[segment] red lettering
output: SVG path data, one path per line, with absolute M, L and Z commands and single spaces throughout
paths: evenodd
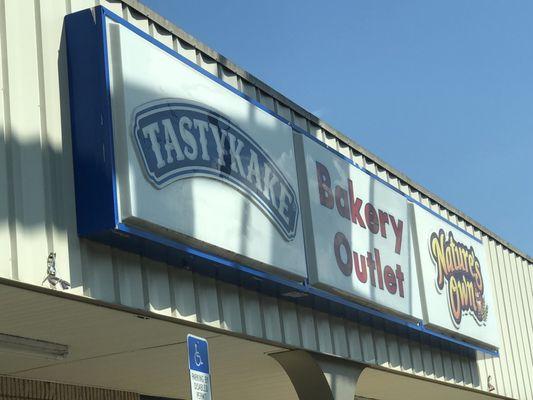
M 384 267 L 384 275 L 385 285 L 389 293 L 393 295 L 397 293 L 397 288 L 396 277 L 392 268 L 388 265 Z
M 375 264 L 372 255 L 369 251 L 367 254 L 367 264 L 369 272 L 370 277 L 370 281 L 371 285 L 375 287 L 376 286 L 375 267 L 376 269 Z
M 317 161 L 316 164 L 319 195 L 321 205 L 322 205 L 332 210 L 334 203 L 333 194 L 331 188 L 331 180 L 329 172 L 325 166 Z
M 396 276 L 398 283 L 399 294 L 403 299 L 404 295 L 404 288 L 403 284 L 404 280 L 404 275 L 402 271 L 401 272 L 401 267 L 398 263 L 396 266 Z
M 335 201 L 338 212 L 340 216 L 349 220 L 350 220 L 350 210 L 348 202 L 348 194 L 346 190 L 337 185 L 335 188 Z
M 366 259 L 363 255 L 359 256 L 357 252 L 353 252 L 353 255 L 354 267 L 358 280 L 362 283 L 366 283 L 368 278 L 367 271 Z
M 346 276 L 351 276 L 352 266 L 351 247 L 345 235 L 340 232 L 337 232 L 334 239 L 334 251 L 337 264 L 342 273 Z M 341 249 L 342 247 L 346 256 L 346 262 L 342 260 Z
M 403 222 L 399 218 L 397 224 L 395 218 L 391 215 L 389 215 L 390 220 L 393 231 L 395 235 L 395 252 L 398 254 L 402 253 L 401 252 L 401 248 L 403 232 Z
M 354 199 L 354 195 L 353 182 L 350 180 L 348 180 L 349 192 L 349 199 L 351 207 L 351 214 L 352 222 L 355 223 L 357 222 L 362 228 L 366 228 L 365 224 L 361 215 L 360 212 L 362 205 L 363 201 L 359 198 Z
M 380 253 L 378 249 L 374 249 L 375 255 L 375 261 L 377 269 L 378 283 L 379 288 L 383 290 L 383 279 L 381 263 L 380 257 Z
M 379 210 L 379 220 L 381 235 L 384 239 L 385 238 L 387 237 L 386 232 L 386 224 L 390 223 L 389 222 L 388 215 L 385 211 Z
M 378 216 L 376 210 L 372 204 L 370 203 L 366 203 L 365 208 L 365 218 L 367 225 L 369 229 L 373 234 L 377 234 L 379 231 L 379 225 Z

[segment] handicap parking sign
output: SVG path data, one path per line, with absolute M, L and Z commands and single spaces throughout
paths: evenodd
M 191 390 L 191 396 L 193 400 L 211 400 L 211 395 L 210 372 L 209 361 L 208 344 L 206 339 L 189 334 L 187 337 L 188 361 L 190 374 Z

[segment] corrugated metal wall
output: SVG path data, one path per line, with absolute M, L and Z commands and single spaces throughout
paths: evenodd
M 460 213 L 434 197 L 430 200 L 427 192 L 365 150 L 360 148 L 299 107 L 156 15 L 146 18 L 150 11 L 131 0 L 120 2 L 103 1 L 102 4 L 212 73 L 313 134 L 343 154 L 483 240 L 490 256 L 492 280 L 498 307 L 502 343 L 500 359 L 480 355 L 477 363 L 443 350 L 308 309 L 289 302 L 268 297 L 101 245 L 78 240 L 76 233 L 66 62 L 64 51 L 63 15 L 100 3 L 92 0 L 0 0 L 0 85 L 2 92 L 0 101 L 0 276 L 40 285 L 45 277 L 47 254 L 54 250 L 57 254 L 58 275 L 72 283 L 72 291 L 78 294 L 206 324 L 298 347 L 328 353 L 448 382 L 487 390 L 489 376 L 496 393 L 513 398 L 533 399 L 533 319 L 533 265 L 530 259 L 507 248 L 501 240 L 471 224 Z

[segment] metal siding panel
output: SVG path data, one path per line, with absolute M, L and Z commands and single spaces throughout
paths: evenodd
M 180 39 L 177 39 L 176 44 L 178 53 L 189 60 L 195 63 L 197 63 L 196 49 L 188 43 Z
M 533 292 L 530 287 L 528 289 L 527 269 L 528 267 L 526 261 L 522 257 L 516 256 L 515 258 L 521 297 L 522 311 L 524 318 L 522 323 L 524 327 L 524 344 L 526 348 L 525 357 L 526 355 L 526 364 L 524 370 L 529 398 L 533 398 L 533 318 L 531 304 L 532 303 L 531 296 Z
M 478 375 L 480 388 L 483 390 L 488 390 L 488 381 L 490 375 L 492 381 L 494 378 L 495 374 L 491 357 L 483 353 L 477 352 L 477 360 L 479 376 Z
M 361 346 L 360 330 L 359 325 L 353 322 L 347 321 L 346 324 L 347 339 L 350 357 L 352 360 L 359 361 L 363 361 L 362 344 Z
M 516 397 L 517 393 L 516 386 L 516 374 L 513 363 L 509 358 L 512 353 L 512 348 L 509 339 L 513 337 L 510 332 L 511 326 L 509 322 L 510 316 L 509 317 L 505 308 L 506 299 L 502 287 L 503 283 L 500 277 L 500 267 L 503 267 L 501 248 L 498 243 L 494 248 L 494 252 L 491 256 L 492 264 L 494 271 L 494 276 L 493 283 L 498 294 L 497 303 L 499 307 L 499 310 L 501 333 L 504 350 L 500 354 L 499 362 L 502 362 L 502 370 L 504 371 L 505 395 L 509 396 Z
M 93 0 L 70 0 L 71 10 L 72 13 L 88 8 L 94 7 L 99 4 L 98 3 L 97 1 Z
M 338 148 L 340 153 L 344 156 L 348 158 L 351 156 L 351 148 L 348 146 L 341 142 L 339 142 Z
M 337 141 L 336 137 L 335 137 L 328 132 L 326 130 L 324 133 L 324 143 L 330 147 L 336 150 L 337 150 Z
M 330 320 L 331 329 L 333 342 L 334 354 L 345 358 L 349 357 L 349 352 L 345 327 L 344 320 L 340 318 L 332 317 Z
M 403 338 L 400 338 L 398 342 L 399 344 L 399 353 L 400 357 L 401 369 L 406 372 L 412 372 L 412 363 L 411 350 L 409 341 Z
M 322 141 L 323 139 L 323 133 L 321 128 L 317 125 L 311 122 L 309 122 L 309 133 L 316 138 Z
M 150 34 L 149 21 L 143 16 L 129 7 L 125 7 L 124 17 L 127 21 L 133 25 L 146 33 Z
M 172 291 L 174 299 L 175 313 L 177 317 L 183 319 L 195 322 L 197 321 L 196 297 L 193 274 L 190 271 L 182 269 L 175 268 L 171 270 L 171 282 L 173 289 Z
M 293 121 L 295 125 L 304 130 L 307 131 L 307 122 L 305 118 L 295 112 L 293 112 Z
M 522 298 L 521 286 L 519 276 L 520 271 L 516 261 L 516 256 L 512 253 L 506 250 L 506 261 L 508 261 L 507 277 L 511 279 L 511 288 L 515 303 L 514 309 L 515 313 L 515 325 L 517 332 L 517 338 L 519 349 L 518 354 L 512 356 L 517 356 L 520 365 L 521 375 L 518 377 L 519 381 L 519 386 L 522 390 L 522 397 L 531 392 L 530 381 L 530 374 L 528 374 L 528 367 L 531 363 L 529 356 L 532 350 L 528 342 L 528 335 L 526 317 L 523 310 L 526 306 L 526 300 Z
M 302 337 L 302 347 L 311 350 L 316 351 L 318 350 L 316 329 L 313 311 L 309 308 L 305 307 L 298 307 L 297 312 L 301 335 Z
M 148 310 L 157 313 L 170 316 L 172 312 L 170 291 L 168 266 L 162 263 L 154 261 L 143 257 L 141 260 L 142 264 L 143 280 L 146 288 L 145 293 L 146 297 L 145 301 L 147 305 Z
M 527 342 L 529 351 L 527 351 L 528 361 L 526 372 L 526 374 L 529 378 L 530 386 L 529 398 L 533 398 L 533 344 L 533 301 L 532 296 L 533 290 L 530 279 L 529 272 L 531 267 L 525 259 L 518 257 L 517 261 L 520 272 L 520 278 L 522 290 L 522 298 L 525 299 L 524 305 L 527 325 Z
M 273 98 L 262 91 L 258 91 L 259 93 L 259 99 L 260 103 L 272 111 L 275 112 L 275 102 Z
M 143 286 L 140 255 L 114 250 L 113 253 L 113 257 L 115 261 L 115 267 L 117 274 L 119 298 L 121 304 L 134 308 L 143 309 L 145 304 L 144 303 Z
M 289 121 L 291 120 L 291 113 L 290 109 L 281 103 L 277 101 L 276 100 L 276 105 L 277 113 L 284 118 Z
M 263 325 L 261 315 L 261 309 L 257 291 L 256 292 L 243 289 L 241 291 L 241 295 L 243 311 L 245 326 L 246 333 L 252 336 L 263 337 Z
M 300 337 L 299 327 L 295 304 L 291 302 L 280 300 L 279 302 L 284 341 L 286 343 L 293 346 L 301 346 Z
M 169 32 L 163 29 L 159 28 L 156 24 L 152 23 L 150 23 L 152 37 L 153 37 L 161 43 L 165 45 L 169 48 L 174 50 L 174 44 L 173 35 Z
M 52 217 L 53 251 L 57 253 L 56 265 L 57 275 L 71 283 L 73 291 L 78 294 L 83 294 L 81 278 L 81 253 L 75 225 L 75 208 L 73 179 L 72 154 L 70 123 L 68 116 L 67 80 L 66 49 L 65 39 L 62 35 L 63 31 L 63 18 L 67 10 L 63 2 L 49 0 L 39 2 L 40 10 L 40 26 L 42 53 L 43 107 L 45 111 L 45 132 L 49 169 L 46 181 L 46 186 L 51 193 L 50 208 L 48 212 Z M 58 45 L 61 50 L 58 57 Z
M 320 312 L 315 312 L 315 319 L 317 334 L 319 351 L 325 353 L 329 354 L 333 354 L 333 343 L 331 333 L 331 328 L 328 315 L 324 313 Z
M 254 100 L 257 100 L 257 96 L 256 87 L 247 81 L 241 78 L 241 82 L 242 92 Z
M 433 360 L 431 352 L 431 350 L 428 345 L 422 344 L 421 346 L 422 358 L 422 362 L 425 376 L 432 378 L 434 374 Z
M 224 67 L 220 68 L 221 79 L 226 83 L 237 89 L 238 89 L 239 85 L 238 84 L 238 78 L 236 74 Z
M 444 371 L 441 352 L 439 348 L 431 348 L 431 355 L 433 362 L 433 373 L 435 378 L 439 380 L 443 380 L 444 378 Z
M 514 378 L 515 388 L 514 395 L 520 398 L 522 395 L 523 389 L 520 384 L 521 379 L 522 381 L 521 354 L 520 337 L 519 339 L 517 325 L 518 320 L 516 307 L 517 307 L 514 295 L 514 289 L 511 282 L 510 276 L 511 274 L 507 250 L 500 246 L 498 259 L 501 263 L 500 268 L 500 278 L 504 286 L 505 301 L 504 302 L 505 312 L 509 317 L 507 321 L 510 327 L 510 347 L 511 351 L 508 356 L 508 359 L 513 366 L 514 370 Z
M 117 300 L 115 292 L 114 281 L 114 274 L 111 256 L 111 251 L 110 247 L 82 239 L 81 245 L 83 269 L 84 294 L 89 297 L 105 301 L 114 302 Z
M 453 380 L 457 383 L 463 384 L 464 382 L 462 372 L 462 368 L 461 363 L 459 359 L 456 355 L 452 355 L 452 360 L 453 376 Z
M 411 345 L 412 367 L 414 373 L 417 374 L 422 374 L 424 370 L 423 365 L 421 348 L 420 347 L 417 342 L 416 344 L 412 343 Z
M 45 185 L 43 173 L 43 151 L 41 139 L 41 117 L 39 85 L 39 67 L 38 62 L 34 2 L 14 1 L 5 2 L 5 19 L 10 110 L 10 123 L 13 157 L 13 185 L 16 225 L 16 232 L 18 271 L 18 279 L 25 282 L 40 285 L 46 274 L 46 259 L 49 251 L 45 226 L 46 219 L 45 192 Z
M 361 153 L 357 152 L 358 151 L 353 150 L 351 156 L 351 160 L 356 164 L 361 167 L 363 167 L 364 163 L 364 159 Z
M 509 328 L 505 321 L 505 315 L 503 301 L 501 291 L 501 285 L 500 281 L 496 282 L 499 272 L 497 265 L 496 246 L 494 241 L 488 240 L 487 245 L 488 249 L 487 254 L 488 260 L 490 267 L 490 277 L 493 289 L 493 294 L 497 308 L 498 326 L 500 330 L 500 353 L 498 359 L 493 359 L 496 375 L 495 379 L 497 383 L 495 386 L 498 394 L 506 395 L 511 394 L 510 373 L 508 368 L 505 368 L 508 343 L 507 341 L 508 335 L 504 332 Z
M 264 296 L 262 300 L 263 320 L 265 328 L 265 339 L 281 342 L 283 341 L 283 336 L 282 332 L 281 319 L 278 301 L 277 299 L 272 297 Z
M 368 326 L 360 325 L 360 332 L 361 344 L 363 356 L 363 361 L 372 364 L 376 364 L 376 356 L 374 346 L 374 342 L 373 338 L 372 331 Z
M 116 14 L 122 17 L 123 15 L 123 11 L 122 2 L 119 0 L 100 0 L 100 4 L 107 8 Z
M 0 227 L 0 276 L 6 278 L 12 278 L 13 266 L 13 257 L 16 261 L 16 249 L 13 255 L 11 246 L 13 225 L 12 218 L 12 211 L 13 197 L 10 191 L 12 177 L 11 168 L 11 159 L 9 146 L 11 134 L 9 128 L 9 92 L 7 72 L 6 38 L 5 27 L 5 3 L 1 3 L 0 8 L 0 88 L 1 92 L 0 99 L 0 216 L 1 220 Z
M 376 353 L 376 362 L 380 365 L 386 367 L 388 366 L 389 360 L 387 349 L 387 345 L 384 333 L 382 329 L 375 329 L 372 336 L 373 336 L 374 345 Z M 378 326 L 379 322 L 375 322 Z
M 221 311 L 221 324 L 224 329 L 236 332 L 243 332 L 243 326 L 241 312 L 241 305 L 240 301 L 239 290 L 236 286 L 221 282 L 218 282 L 218 293 Z
M 201 323 L 216 327 L 220 327 L 220 319 L 218 305 L 219 305 L 216 287 L 216 283 L 214 279 L 199 275 L 194 276 L 196 292 L 196 299 L 198 306 L 199 319 Z M 189 299 L 190 302 L 193 299 Z
M 469 360 L 465 357 L 461 357 L 460 360 L 462 368 L 462 373 L 464 380 L 465 385 L 470 386 L 472 386 L 472 374 Z
M 199 65 L 205 70 L 217 77 L 218 77 L 219 73 L 218 72 L 218 66 L 217 62 L 208 56 L 202 53 L 200 53 L 199 62 L 200 60 Z

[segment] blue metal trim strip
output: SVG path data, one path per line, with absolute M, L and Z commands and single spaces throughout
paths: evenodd
M 227 259 L 194 248 L 153 233 L 142 230 L 119 222 L 117 213 L 116 180 L 113 160 L 112 172 L 115 225 L 115 231 L 118 236 L 125 235 L 155 243 L 165 248 L 169 248 L 223 267 L 238 271 L 261 280 L 271 282 L 282 287 L 291 289 L 319 300 L 330 302 L 364 314 L 370 318 L 374 317 L 397 326 L 407 327 L 409 331 L 419 332 L 470 350 L 479 351 L 494 356 L 498 356 L 498 351 L 490 349 L 456 339 L 426 327 L 419 320 L 409 321 L 354 302 L 314 287 L 305 282 L 301 283 L 262 271 L 257 270 Z M 106 99 L 106 111 L 104 121 L 108 128 L 104 133 L 111 137 L 110 145 L 113 155 L 112 124 L 109 94 L 109 68 L 107 56 L 107 46 L 105 18 L 106 16 L 136 33 L 167 53 L 185 63 L 197 71 L 286 124 L 290 126 L 297 132 L 310 138 L 334 154 L 408 199 L 429 211 L 444 221 L 460 230 L 474 239 L 479 240 L 409 196 L 403 193 L 382 179 L 356 164 L 351 160 L 325 144 L 306 131 L 267 108 L 261 104 L 185 58 L 102 6 L 97 6 L 95 11 L 98 24 L 102 30 L 99 38 L 105 42 L 103 50 L 105 54 L 104 61 L 107 94 Z M 99 234 L 83 236 L 90 237 L 99 237 Z
M 114 218 L 115 226 L 119 220 L 117 203 L 118 205 L 115 162 L 114 141 L 113 143 L 114 133 L 112 120 L 111 97 L 111 91 L 109 71 L 108 40 L 106 21 L 104 17 L 105 11 L 103 7 L 104 13 L 97 13 L 96 18 L 102 43 L 103 58 L 104 66 L 104 72 L 106 92 L 105 98 L 103 118 L 103 127 L 107 128 L 107 134 L 110 139 L 107 144 L 109 149 L 106 153 L 109 157 L 111 170 L 112 184 L 112 193 L 115 206 L 114 209 Z
M 433 330 L 424 326 L 421 320 L 406 320 L 392 314 L 388 314 L 383 312 L 352 301 L 348 300 L 312 286 L 305 282 L 301 283 L 262 271 L 256 270 L 236 262 L 191 247 L 153 233 L 144 231 L 134 227 L 119 223 L 116 230 L 121 233 L 136 236 L 188 254 L 216 264 L 230 268 L 254 277 L 276 283 L 286 288 L 290 288 L 303 294 L 314 296 L 365 314 L 414 330 L 469 349 L 482 352 L 494 356 L 498 356 L 498 351 L 486 348 L 462 341 Z

